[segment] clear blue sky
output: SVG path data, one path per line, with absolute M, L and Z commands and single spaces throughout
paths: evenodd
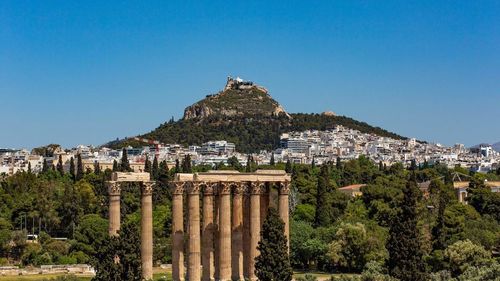
M 459 142 L 467 145 L 500 141 L 500 1 L 240 1 L 38 1 L 0 1 L 0 147 L 33 147 L 55 142 L 70 147 L 79 144 L 101 144 L 112 139 L 148 132 L 171 117 L 180 118 L 185 107 L 224 86 L 227 75 L 240 76 L 267 87 L 272 95 L 290 112 L 321 112 L 329 110 L 388 129 L 402 135 L 450 145 Z

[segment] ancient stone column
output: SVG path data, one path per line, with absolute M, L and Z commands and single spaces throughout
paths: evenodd
M 267 216 L 269 205 L 271 193 L 271 187 L 270 183 L 264 183 L 266 184 L 261 184 L 260 204 L 260 223 L 261 227 L 264 221 Z
M 184 182 L 174 182 L 172 185 L 173 190 L 172 193 L 172 276 L 174 281 L 180 281 L 184 280 L 184 237 L 183 214 L 183 204 Z
M 243 244 L 244 250 L 244 274 L 245 280 L 249 278 L 249 265 L 250 233 L 250 203 L 248 183 L 245 183 L 244 193 L 243 198 L 243 236 L 244 246 Z
M 220 205 L 220 211 L 219 215 L 220 219 L 219 234 L 220 243 L 219 241 L 219 279 L 222 281 L 226 281 L 231 280 L 231 213 L 231 185 L 227 183 L 221 183 L 219 187 Z
M 280 218 L 284 221 L 285 225 L 285 226 L 284 232 L 287 239 L 288 248 L 290 243 L 289 240 L 289 193 L 290 189 L 289 186 L 289 182 L 284 182 L 279 184 L 279 212 Z
M 113 181 L 108 181 L 107 183 L 108 187 L 109 201 L 109 235 L 114 236 L 118 235 L 118 232 L 120 228 L 120 202 L 121 186 L 119 182 Z
M 152 280 L 153 276 L 153 218 L 152 197 L 154 182 L 142 182 L 141 191 L 141 252 L 142 272 L 142 276 L 144 280 Z
M 232 280 L 244 280 L 243 271 L 243 205 L 243 201 L 244 187 L 241 183 L 237 183 L 233 191 L 233 198 L 232 221 L 232 243 L 231 247 L 232 255 L 231 262 L 232 260 Z
M 218 186 L 211 183 L 204 184 L 203 197 L 203 224 L 202 247 L 202 281 L 212 281 L 215 279 L 214 272 L 215 271 L 214 264 L 215 259 L 214 236 L 214 188 Z
M 260 232 L 261 228 L 260 217 L 260 194 L 263 187 L 263 184 L 257 182 L 257 183 L 252 182 L 250 186 L 250 244 L 248 266 L 248 278 L 251 280 L 256 280 L 257 278 L 255 275 L 255 259 L 259 254 L 257 247 L 260 240 Z
M 200 248 L 201 250 L 200 239 L 200 200 L 199 196 L 200 190 L 200 183 L 192 183 L 188 188 L 188 195 L 189 215 L 188 222 L 189 226 L 188 267 L 187 277 L 189 281 L 201 281 L 201 255 Z

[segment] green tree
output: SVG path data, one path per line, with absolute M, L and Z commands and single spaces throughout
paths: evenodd
M 275 165 L 275 161 L 274 152 L 272 152 L 270 160 L 270 165 L 273 166 Z
M 126 148 L 123 148 L 122 151 L 122 156 L 120 164 L 120 170 L 123 172 L 130 172 L 131 170 L 130 164 L 129 162 Z
M 59 175 L 64 175 L 64 171 L 62 159 L 62 155 L 59 155 L 57 166 L 57 171 L 61 174 Z
M 450 268 L 453 275 L 456 276 L 462 273 L 467 270 L 471 266 L 478 266 L 491 264 L 493 262 L 491 259 L 491 252 L 484 249 L 484 247 L 475 244 L 469 240 L 459 241 L 451 245 L 445 250 L 444 255 L 448 263 Z
M 151 172 L 151 160 L 150 162 L 149 157 L 147 154 L 146 156 L 144 168 L 144 172 L 152 173 Z
M 98 161 L 96 160 L 94 163 L 94 174 L 99 175 L 101 172 L 100 166 Z
M 333 207 L 332 203 L 333 199 L 332 198 L 333 188 L 330 181 L 329 169 L 327 165 L 322 165 L 318 178 L 316 199 L 316 203 L 315 226 L 328 226 L 335 220 Z
M 284 234 L 284 223 L 280 218 L 278 213 L 274 208 L 270 208 L 262 227 L 261 236 L 261 240 L 259 241 L 258 248 L 260 255 L 256 258 L 255 273 L 259 280 L 264 281 L 274 281 L 278 280 L 283 281 L 291 281 L 293 272 L 290 263 L 288 252 L 287 240 Z
M 159 165 L 157 156 L 155 155 L 152 166 L 151 173 L 152 178 L 156 180 L 159 178 Z
M 117 159 L 113 160 L 113 166 L 112 171 L 115 172 L 119 170 L 118 164 L 116 160 Z
M 75 166 L 74 159 L 72 156 L 70 159 L 70 166 L 69 170 L 72 180 L 76 180 L 75 170 Z
M 388 266 L 391 276 L 399 279 L 403 281 L 416 281 L 425 280 L 425 266 L 423 260 L 423 252 L 421 248 L 419 228 L 417 227 L 418 222 L 417 203 L 421 195 L 413 176 L 407 183 L 403 192 L 404 196 L 399 208 L 400 210 L 392 222 L 389 231 L 390 235 L 388 240 L 387 247 L 389 254 Z
M 192 173 L 192 168 L 191 157 L 188 153 L 184 158 L 182 162 L 182 172 L 185 173 Z
M 81 156 L 79 153 L 77 156 L 77 164 L 76 175 L 76 179 L 77 181 L 83 179 L 84 173 L 83 165 Z
M 292 165 L 291 161 L 288 159 L 285 166 L 285 171 L 288 173 L 292 173 L 293 168 Z
M 99 249 L 94 257 L 92 264 L 96 270 L 96 276 L 91 280 L 98 281 L 119 281 L 123 280 L 128 281 L 142 281 L 142 273 L 140 251 L 140 245 L 136 242 L 140 240 L 138 228 L 131 224 L 125 224 L 121 229 L 118 236 L 106 237 L 106 239 Z
M 49 171 L 49 167 L 46 159 L 44 157 L 42 168 L 42 173 L 44 174 L 48 172 Z

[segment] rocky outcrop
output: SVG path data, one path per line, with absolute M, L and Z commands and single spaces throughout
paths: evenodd
M 280 116 L 282 115 L 291 118 L 282 106 L 270 96 L 267 89 L 252 82 L 243 80 L 239 78 L 234 79 L 229 77 L 223 91 L 213 95 L 209 95 L 204 99 L 188 107 L 184 111 L 184 119 L 193 119 L 197 118 L 202 119 L 212 115 L 219 116 Z

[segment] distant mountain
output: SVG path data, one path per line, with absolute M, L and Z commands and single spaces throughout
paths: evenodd
M 376 135 L 398 139 L 406 139 L 401 136 L 378 127 L 372 126 L 345 116 L 337 116 L 332 112 L 321 114 L 287 113 L 280 104 L 269 95 L 267 89 L 251 82 L 229 78 L 225 87 L 222 91 L 214 95 L 210 95 L 185 109 L 183 119 L 176 121 L 172 120 L 161 125 L 151 132 L 140 136 L 146 138 L 156 140 L 165 143 L 176 143 L 184 145 L 197 145 L 212 140 L 225 140 L 235 143 L 238 151 L 247 153 L 278 148 L 280 144 L 280 135 L 285 132 L 311 130 L 326 130 L 338 125 L 358 130 L 364 133 L 371 133 Z M 135 147 L 145 145 L 131 139 L 119 141 L 113 141 L 103 146 L 116 148 L 130 145 Z
M 492 146 L 495 151 L 500 152 L 500 142 L 498 142 L 492 145 Z

